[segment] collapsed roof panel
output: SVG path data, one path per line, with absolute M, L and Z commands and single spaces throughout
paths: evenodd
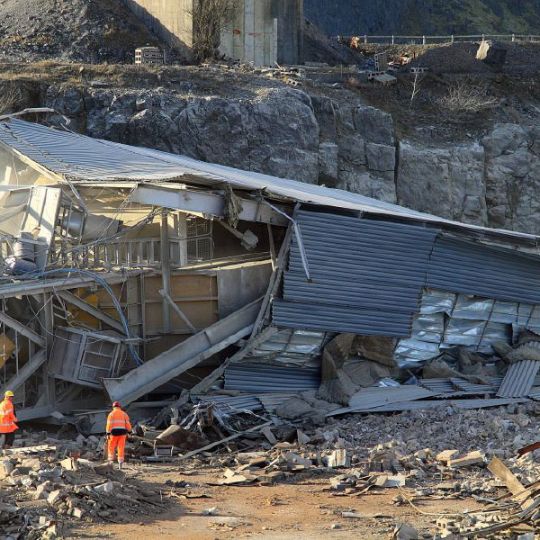
M 494 299 L 533 304 L 540 304 L 540 260 L 536 257 L 529 257 L 512 252 L 491 248 L 477 244 L 467 243 L 461 240 L 445 238 L 439 238 L 436 243 L 431 257 L 427 282 L 429 287 L 454 292 L 476 295 Z
M 533 235 L 460 223 L 349 192 L 266 175 L 203 162 L 184 156 L 97 139 L 70 132 L 58 130 L 16 119 L 0 123 L 0 144 L 15 154 L 33 162 L 39 169 L 49 171 L 51 178 L 63 177 L 75 181 L 129 181 L 152 182 L 179 179 L 194 185 L 211 186 L 227 184 L 236 189 L 256 191 L 263 191 L 269 195 L 303 203 L 373 214 L 449 227 L 458 230 L 479 233 L 500 239 L 534 241 L 537 237 Z
M 425 269 L 438 230 L 394 223 L 383 222 L 312 212 L 300 211 L 297 217 L 309 267 L 310 279 L 306 279 L 297 238 L 293 242 L 288 270 L 285 275 L 283 300 L 274 304 L 274 316 L 277 323 L 284 326 L 372 335 L 409 336 L 413 314 L 418 310 L 418 303 L 425 277 Z
M 303 245 L 293 239 L 288 269 L 285 274 L 283 299 L 274 303 L 274 319 L 276 324 L 289 327 L 340 332 L 351 332 L 364 335 L 410 336 L 413 314 L 419 310 L 422 290 L 429 287 L 464 294 L 470 294 L 507 302 L 522 302 L 535 305 L 540 298 L 540 259 L 510 251 L 441 236 L 437 229 L 313 212 L 299 211 L 297 217 Z M 452 344 L 467 344 L 467 333 L 461 326 L 455 333 L 459 339 Z M 309 275 L 307 277 L 301 247 L 305 250 Z M 490 330 L 481 325 L 479 332 L 486 337 Z M 489 312 L 495 311 L 493 301 Z

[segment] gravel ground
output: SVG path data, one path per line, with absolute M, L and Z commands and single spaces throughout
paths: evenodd
M 120 1 L 94 0 L 0 0 L 0 60 L 31 61 L 53 58 L 69 61 L 93 63 L 102 62 L 132 62 L 135 48 L 148 44 L 156 44 L 156 39 Z

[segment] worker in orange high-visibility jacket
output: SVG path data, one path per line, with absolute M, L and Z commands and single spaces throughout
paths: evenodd
M 129 416 L 122 410 L 119 402 L 113 402 L 113 409 L 109 414 L 107 420 L 106 430 L 108 437 L 108 459 L 109 463 L 113 463 L 115 458 L 115 453 L 117 449 L 119 468 L 121 469 L 124 462 L 125 454 L 125 447 L 128 433 L 130 433 L 132 429 Z
M 2 449 L 7 449 L 12 448 L 15 436 L 15 432 L 19 429 L 16 423 L 17 421 L 15 414 L 13 402 L 14 393 L 9 390 L 5 392 L 3 401 L 0 404 L 0 435 L 3 439 L 2 445 Z

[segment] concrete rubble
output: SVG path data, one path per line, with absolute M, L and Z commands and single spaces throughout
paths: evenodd
M 72 441 L 52 438 L 45 433 L 35 434 L 17 440 L 18 447 L 5 452 L 0 465 L 0 539 L 24 538 L 30 540 L 62 538 L 68 532 L 70 523 L 79 522 L 117 523 L 128 522 L 136 516 L 152 515 L 165 510 L 167 503 L 160 494 L 107 464 L 100 464 L 99 457 L 102 453 L 103 440 L 93 437 L 85 438 L 75 446 Z

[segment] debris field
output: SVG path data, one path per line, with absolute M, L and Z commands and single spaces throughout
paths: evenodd
M 82 523 L 119 525 L 166 513 L 179 501 L 189 501 L 190 491 L 177 492 L 187 471 L 213 470 L 213 477 L 200 482 L 206 490 L 316 482 L 327 496 L 356 502 L 337 516 L 349 522 L 362 518 L 361 501 L 392 489 L 394 505 L 406 505 L 424 517 L 422 505 L 431 500 L 474 501 L 473 511 L 439 512 L 427 523 L 399 523 L 391 516 L 383 525 L 396 538 L 453 537 L 529 538 L 537 528 L 539 495 L 535 454 L 522 449 L 537 441 L 540 385 L 540 263 L 535 235 L 459 223 L 347 192 L 203 162 L 183 156 L 90 138 L 73 132 L 52 109 L 27 110 L 41 120 L 35 123 L 10 115 L 0 121 L 0 154 L 6 188 L 0 199 L 2 210 L 0 345 L 2 392 L 12 391 L 19 427 L 13 448 L 4 450 L 0 515 L 3 539 L 63 537 Z M 119 402 L 134 424 L 127 447 L 128 467 L 119 471 L 105 462 L 105 422 L 112 402 Z M 171 484 L 145 483 L 145 468 L 164 466 L 179 472 Z M 219 527 L 233 530 L 246 524 L 223 519 Z

